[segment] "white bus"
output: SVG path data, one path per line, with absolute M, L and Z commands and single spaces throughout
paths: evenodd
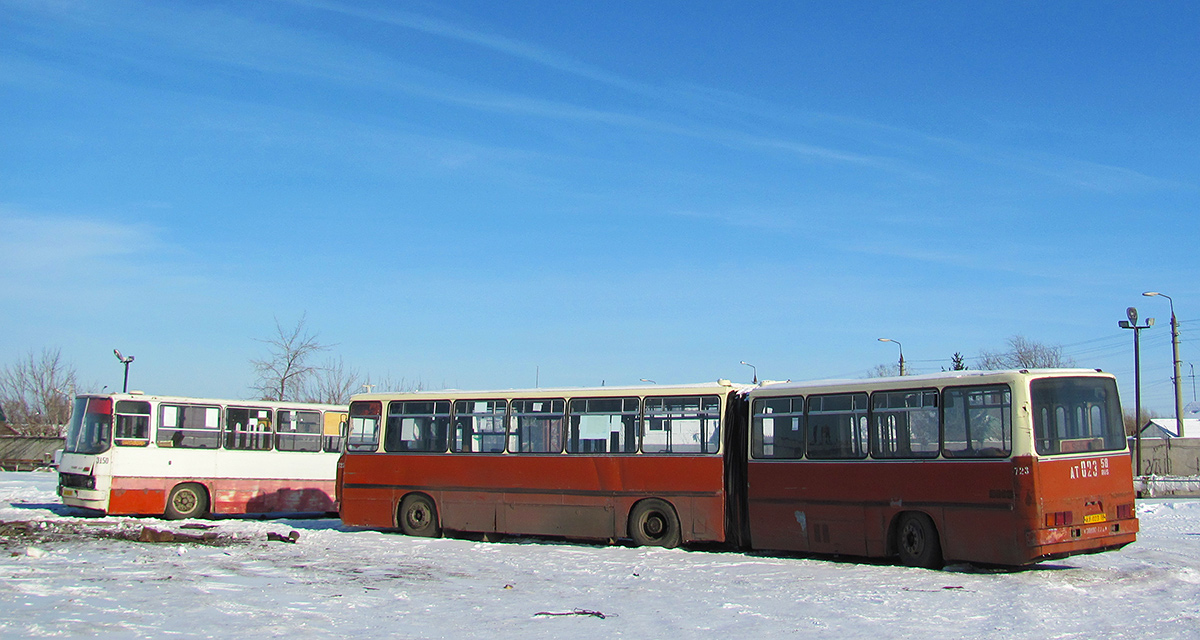
M 59 493 L 64 504 L 116 515 L 162 515 L 173 520 L 212 514 L 277 513 L 336 513 L 334 484 L 346 415 L 346 406 L 277 402 L 156 396 L 132 393 L 78 395 L 75 400 L 59 470 Z

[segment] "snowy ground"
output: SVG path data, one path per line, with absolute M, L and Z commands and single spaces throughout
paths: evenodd
M 596 546 L 530 540 L 484 543 L 458 539 L 420 539 L 343 527 L 336 519 L 286 520 L 227 519 L 199 522 L 211 529 L 183 529 L 183 523 L 144 518 L 89 518 L 57 503 L 53 473 L 0 473 L 0 538 L 0 638 L 51 636 L 143 638 L 175 637 L 414 638 L 727 638 L 736 633 L 743 637 L 866 638 L 1200 638 L 1200 500 L 1139 501 L 1140 541 L 1119 552 L 1072 558 L 1014 572 L 986 571 L 964 565 L 933 572 L 887 565 L 737 553 Z M 194 535 L 216 533 L 211 542 L 138 543 L 143 527 Z M 268 532 L 285 536 L 293 530 L 301 535 L 295 544 L 267 540 Z M 577 610 L 605 615 L 539 615 Z

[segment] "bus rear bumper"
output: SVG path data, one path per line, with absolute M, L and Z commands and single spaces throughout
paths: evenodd
M 1027 531 L 1027 542 L 1035 561 L 1063 557 L 1076 554 L 1083 554 L 1118 549 L 1136 540 L 1136 535 L 1139 530 L 1139 523 L 1136 518 L 1132 519 L 1101 523 L 1066 526 Z

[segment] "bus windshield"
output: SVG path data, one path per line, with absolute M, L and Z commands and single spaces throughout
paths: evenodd
M 110 448 L 112 436 L 112 400 L 108 398 L 75 398 L 71 420 L 66 436 L 64 451 L 68 453 L 91 454 L 102 453 Z
M 1123 450 L 1126 445 L 1123 423 L 1115 381 L 1110 378 L 1081 377 L 1077 378 L 1048 378 L 1031 381 L 1031 392 L 1036 450 L 1039 455 L 1050 455 L 1097 451 Z

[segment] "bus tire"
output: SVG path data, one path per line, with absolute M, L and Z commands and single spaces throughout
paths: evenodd
M 639 502 L 631 509 L 629 519 L 629 534 L 637 546 L 655 546 L 670 548 L 678 546 L 681 541 L 680 525 L 678 517 L 672 505 L 660 499 L 651 498 Z
M 169 495 L 164 514 L 165 518 L 173 520 L 205 517 L 208 513 L 208 495 L 203 485 L 196 483 L 184 483 L 174 487 Z
M 896 528 L 896 548 L 900 561 L 906 566 L 938 569 L 944 566 L 939 536 L 935 524 L 925 513 L 909 512 L 901 515 Z
M 401 501 L 398 513 L 399 526 L 404 534 L 419 537 L 440 537 L 440 529 L 438 525 L 436 508 L 432 499 L 422 494 L 409 494 Z

